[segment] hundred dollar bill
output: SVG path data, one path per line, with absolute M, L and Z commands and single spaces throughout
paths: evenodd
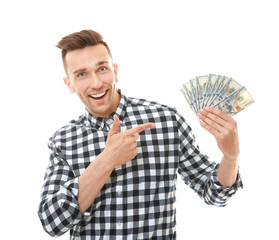
M 196 78 L 191 80 L 190 79 L 190 84 L 193 95 L 193 103 L 195 106 L 198 113 L 199 111 L 199 97 L 198 93 L 199 95 L 196 85 Z
M 196 105 L 194 105 L 194 92 L 193 94 L 190 82 L 188 82 L 182 85 L 184 86 L 181 88 L 181 92 L 182 92 L 186 100 L 196 115 L 198 112 Z
M 194 113 L 197 114 L 197 113 L 191 99 L 191 97 L 188 91 L 183 88 L 181 88 L 181 91 L 187 102 Z
M 224 89 L 226 85 L 227 85 L 229 81 L 227 77 L 225 76 L 219 76 L 217 85 L 214 90 L 214 94 L 213 92 L 212 96 L 209 101 L 208 104 L 210 106 L 215 103 L 217 99 L 219 101 L 222 100 L 222 96 L 224 93 Z
M 213 83 L 216 81 L 217 77 L 217 75 L 213 74 L 209 74 L 207 78 L 207 80 L 205 84 L 205 88 L 204 90 L 202 104 L 201 108 L 204 108 L 205 107 L 208 101 L 209 95 L 211 91 Z
M 213 106 L 221 110 L 231 116 L 233 116 L 247 107 L 253 103 L 255 102 L 247 90 L 243 85 L 242 87 L 241 87 L 237 90 L 233 92 L 222 100 Z
M 207 85 L 206 87 L 208 81 L 209 75 L 205 75 L 205 76 L 196 77 L 196 85 L 199 96 L 199 108 L 200 110 L 203 106 L 203 104 L 207 87 Z
M 229 78 L 225 76 L 223 76 L 220 85 L 219 83 L 219 88 L 213 99 L 210 100 L 212 101 L 208 104 L 210 105 L 214 105 L 225 98 L 227 96 L 241 87 L 241 85 L 236 82 L 236 81 L 231 78 Z
M 199 84 L 199 77 L 196 77 L 195 80 L 195 84 L 194 86 L 196 90 L 197 96 L 196 94 L 197 102 L 198 110 L 200 110 L 201 102 L 202 94 L 202 90 Z
M 236 114 L 254 102 L 251 96 L 245 87 L 240 85 L 239 83 L 232 78 L 229 78 L 225 76 L 212 74 L 200 76 L 192 79 L 183 85 L 181 91 L 190 107 L 197 117 L 199 110 L 207 106 L 212 106 L 218 108 L 228 114 L 232 116 Z
M 212 86 L 210 90 L 207 95 L 207 100 L 205 104 L 205 106 L 210 106 L 210 105 L 212 101 L 215 97 L 218 89 L 220 80 L 223 77 L 219 75 L 216 76 L 212 78 L 211 79 L 211 86 Z

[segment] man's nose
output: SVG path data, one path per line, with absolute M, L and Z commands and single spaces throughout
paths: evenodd
M 102 82 L 100 78 L 95 74 L 92 74 L 91 77 L 90 81 L 90 85 L 92 88 L 96 88 L 97 89 L 101 87 L 103 83 Z

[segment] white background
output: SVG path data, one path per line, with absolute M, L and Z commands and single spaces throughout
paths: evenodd
M 241 148 L 240 165 L 244 186 L 230 201 L 227 207 L 219 208 L 208 206 L 178 178 L 177 193 L 177 226 L 178 240 L 197 239 L 278 239 L 278 184 L 278 92 L 279 88 L 278 69 L 279 44 L 278 29 L 279 16 L 276 1 L 237 1 L 214 0 L 176 1 L 116 1 L 26 1 L 2 1 L 0 6 L 1 42 L 0 46 L 1 68 L 1 119 L 1 195 L 0 199 L 1 215 L 1 236 L 6 235 L 5 239 L 51 239 L 43 230 L 37 216 L 37 210 L 44 172 L 48 162 L 47 139 L 59 128 L 72 119 L 83 113 L 83 106 L 75 95 L 71 95 L 64 85 L 62 79 L 64 75 L 59 50 L 55 46 L 62 37 L 70 33 L 84 29 L 93 29 L 99 31 L 108 42 L 115 60 L 119 68 L 119 86 L 126 95 L 154 100 L 177 108 L 193 129 L 200 147 L 213 160 L 219 162 L 221 157 L 214 138 L 202 128 L 179 91 L 182 84 L 195 76 L 211 73 L 220 74 L 232 77 L 247 88 L 256 102 L 234 118 L 238 121 Z M 68 240 L 68 233 L 60 238 Z

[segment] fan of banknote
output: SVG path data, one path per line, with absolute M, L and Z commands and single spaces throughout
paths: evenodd
M 211 106 L 219 109 L 231 116 L 235 115 L 253 103 L 254 101 L 247 89 L 232 78 L 224 76 L 212 74 L 202 76 L 198 76 L 184 84 L 181 90 L 184 96 L 190 107 L 197 116 L 199 110 L 207 106 Z

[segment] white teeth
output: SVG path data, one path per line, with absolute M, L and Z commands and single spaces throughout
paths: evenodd
M 106 91 L 105 92 L 94 95 L 89 95 L 94 98 L 99 98 L 105 95 Z

